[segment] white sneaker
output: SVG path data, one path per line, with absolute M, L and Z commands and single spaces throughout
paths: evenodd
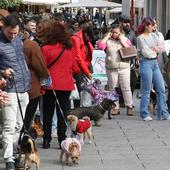
M 166 117 L 168 118 L 164 118 L 161 120 L 170 120 L 170 116 Z
M 152 121 L 153 120 L 152 117 L 148 116 L 142 119 L 145 121 Z

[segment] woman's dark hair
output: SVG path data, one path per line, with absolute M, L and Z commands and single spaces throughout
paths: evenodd
M 83 28 L 82 32 L 84 33 L 82 34 L 86 33 L 90 39 L 90 40 L 94 40 L 95 38 L 93 27 L 94 26 L 89 25 L 89 26 Z
M 120 24 L 115 23 L 111 24 L 111 30 L 109 31 L 113 31 L 112 30 L 117 28 L 121 30 L 120 31 L 121 33 L 125 33 L 124 32 L 123 28 L 121 24 Z
M 138 28 L 138 35 L 142 34 L 145 30 L 145 27 L 150 25 L 154 25 L 155 23 L 153 18 L 151 17 L 146 17 L 146 19 L 145 17 L 139 25 Z
M 60 43 L 64 46 L 63 47 L 67 49 L 72 48 L 72 43 L 71 38 L 68 32 L 67 31 L 66 27 L 63 23 L 57 22 L 59 21 L 45 20 L 47 21 L 43 21 L 38 24 L 37 27 L 38 38 L 40 38 L 43 42 L 43 44 L 51 44 Z

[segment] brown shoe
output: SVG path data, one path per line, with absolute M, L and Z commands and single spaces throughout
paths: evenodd
M 135 113 L 133 109 L 134 108 L 131 108 L 127 106 L 127 115 L 129 116 L 133 116 Z
M 120 110 L 118 109 L 113 108 L 112 110 L 111 108 L 111 114 L 114 115 L 119 115 L 120 114 Z

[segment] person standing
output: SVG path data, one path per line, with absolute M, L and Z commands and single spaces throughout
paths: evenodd
M 80 71 L 79 73 L 74 75 L 74 76 L 79 93 L 82 91 L 81 84 L 84 83 L 86 77 L 91 80 L 92 78 L 92 65 L 91 65 L 93 49 L 94 49 L 92 44 L 91 42 L 91 38 L 92 40 L 94 35 L 93 32 L 92 27 L 88 25 L 86 25 L 77 32 L 72 36 L 73 48 L 73 49 L 75 56 L 76 61 L 80 69 Z M 80 107 L 80 100 L 74 100 L 74 107 Z
M 124 62 L 126 61 L 122 61 L 118 52 L 119 49 L 123 47 L 127 48 L 131 46 L 131 44 L 130 40 L 126 37 L 124 35 L 120 25 L 118 24 L 113 24 L 111 30 L 102 40 L 98 42 L 98 48 L 106 51 L 106 63 L 105 65 L 106 69 L 106 73 L 108 80 L 109 91 L 110 90 L 115 91 L 113 90 L 120 85 L 122 91 L 125 104 L 127 110 L 127 114 L 128 116 L 132 116 L 134 115 L 133 106 L 133 102 L 130 84 L 130 61 Z M 120 113 L 119 102 L 120 101 L 115 102 L 116 106 L 113 110 L 112 108 L 112 115 L 116 115 Z
M 10 74 L 13 74 L 13 76 L 8 76 L 6 80 L 7 81 L 6 86 L 4 89 L 7 93 L 9 97 L 9 101 L 2 105 L 1 104 L 2 112 L 3 125 L 2 132 L 3 148 L 4 150 L 3 155 L 6 165 L 6 170 L 14 170 L 17 165 L 17 161 L 16 156 L 19 136 L 23 123 L 20 110 L 18 104 L 16 92 L 17 91 L 19 98 L 23 115 L 24 116 L 26 107 L 28 103 L 28 94 L 27 92 L 30 88 L 30 73 L 27 67 L 24 56 L 23 50 L 22 39 L 18 36 L 19 28 L 20 23 L 18 18 L 13 15 L 8 15 L 4 20 L 4 25 L 0 34 L 0 70 L 5 70 L 9 67 L 11 69 Z M 15 83 L 16 85 L 16 90 L 15 88 Z M 16 164 L 14 163 L 16 159 Z
M 32 122 L 33 121 L 35 117 L 35 113 L 39 103 L 41 95 L 41 80 L 46 79 L 48 79 L 49 75 L 49 73 L 42 56 L 41 50 L 37 42 L 31 40 L 26 36 L 24 37 L 23 38 L 23 46 L 25 57 L 25 59 L 31 74 L 31 88 L 28 92 L 29 96 L 29 102 L 27 106 L 25 115 L 24 124 L 27 131 L 30 131 Z
M 79 72 L 79 69 L 77 65 L 75 60 L 75 56 L 72 47 L 72 43 L 71 38 L 64 25 L 64 24 L 57 22 L 51 22 L 48 20 L 40 22 L 37 26 L 37 29 L 42 28 L 42 24 L 44 26 L 43 29 L 37 31 L 39 38 L 43 40 L 44 44 L 41 49 L 46 64 L 49 70 L 52 81 L 52 85 L 50 87 L 44 88 L 45 92 L 43 96 L 43 126 L 44 130 L 43 143 L 43 149 L 49 149 L 50 145 L 52 139 L 51 134 L 52 118 L 54 114 L 54 110 L 56 105 L 57 121 L 57 131 L 59 147 L 61 147 L 61 143 L 66 137 L 66 132 L 67 128 L 66 123 L 67 111 L 71 108 L 70 99 L 69 101 L 70 94 L 74 87 L 73 73 Z M 55 62 L 52 61 L 59 57 L 59 59 Z M 55 63 L 53 64 L 51 66 L 51 63 Z
M 167 109 L 166 99 L 165 94 L 165 87 L 164 80 L 159 68 L 157 58 L 158 60 L 158 55 L 164 51 L 164 47 L 153 32 L 154 26 L 154 21 L 151 17 L 147 17 L 142 20 L 142 21 L 138 28 L 138 32 L 139 36 L 137 38 L 137 46 L 139 54 L 140 60 L 140 66 L 141 86 L 141 91 L 142 93 L 140 105 L 140 114 L 141 118 L 145 121 L 151 121 L 152 119 L 148 110 L 149 101 L 150 97 L 150 92 L 153 84 L 155 88 L 157 96 L 157 115 L 158 119 L 161 119 L 170 120 L 170 115 Z

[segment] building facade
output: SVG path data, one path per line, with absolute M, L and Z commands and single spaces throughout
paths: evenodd
M 149 16 L 156 17 L 158 24 L 159 30 L 165 35 L 170 28 L 170 0 L 145 0 L 144 16 Z

